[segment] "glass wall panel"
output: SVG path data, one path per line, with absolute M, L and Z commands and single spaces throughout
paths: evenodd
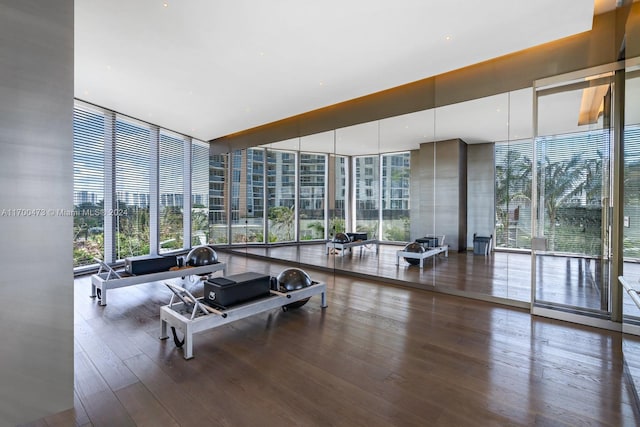
M 265 184 L 264 173 L 265 149 L 251 149 L 237 150 L 232 153 L 231 219 L 231 229 L 232 243 L 264 243 L 264 206 Z
M 74 231 L 73 242 L 74 268 L 94 263 L 93 258 L 104 259 L 104 159 L 105 113 L 75 106 L 74 111 L 73 123 L 74 137 Z
M 531 249 L 531 195 L 532 173 L 532 154 L 533 148 L 531 140 L 523 140 L 495 144 L 495 190 L 496 222 L 495 228 L 496 232 L 495 244 L 496 248 L 508 248 Z
M 209 172 L 209 144 L 202 141 L 192 140 L 191 153 L 191 187 L 192 191 L 191 198 L 191 247 L 209 243 Z
M 337 233 L 346 232 L 346 221 L 348 209 L 348 202 L 350 199 L 348 193 L 349 164 L 347 156 L 332 156 L 334 172 L 334 177 L 333 181 L 334 189 L 334 197 L 330 199 L 329 216 L 330 220 L 328 238 L 333 238 Z
M 396 241 L 408 241 L 410 233 L 409 213 L 410 205 L 410 153 L 387 154 L 382 156 L 382 233 L 381 240 Z
M 267 195 L 269 243 L 294 241 L 296 237 L 295 229 L 296 225 L 296 154 L 292 152 L 288 152 L 272 150 L 267 150 Z
M 610 135 L 612 87 L 610 75 L 599 75 L 570 82 L 565 85 L 538 89 L 537 96 L 538 131 L 535 141 L 537 176 L 537 242 L 534 246 L 534 256 L 536 280 L 534 303 L 536 307 L 568 310 L 588 315 L 603 316 L 610 312 L 609 286 L 611 209 L 609 194 Z
M 326 195 L 327 156 L 323 154 L 316 154 L 300 153 L 299 194 L 299 214 L 300 240 L 312 240 L 325 239 L 325 227 L 326 221 L 325 217 Z
M 150 210 L 149 177 L 151 152 L 150 148 L 151 138 L 151 129 L 147 126 L 119 116 L 116 119 L 115 150 L 115 168 L 116 214 L 116 259 L 146 254 L 150 253 L 149 243 L 150 233 Z
M 625 101 L 624 154 L 624 210 L 623 233 L 624 257 L 624 269 L 623 273 L 628 282 L 635 286 L 640 282 L 640 100 L 640 62 L 640 58 L 636 58 L 634 65 L 628 66 L 626 70 Z M 640 307 L 636 306 L 629 295 L 624 291 L 623 296 L 623 312 L 626 322 L 640 325 Z
M 369 239 L 378 239 L 379 217 L 380 183 L 380 170 L 379 155 L 374 156 L 370 156 L 354 157 L 354 164 L 355 210 L 355 230 L 358 232 L 366 232 Z
M 160 253 L 183 248 L 184 231 L 183 227 L 184 221 L 184 148 L 185 144 L 184 137 L 161 130 L 159 141 L 159 251 Z
M 227 221 L 228 169 L 228 160 L 229 156 L 225 154 L 210 155 L 208 173 L 209 193 L 209 234 L 208 243 L 217 244 L 224 244 L 228 243 L 229 225 Z

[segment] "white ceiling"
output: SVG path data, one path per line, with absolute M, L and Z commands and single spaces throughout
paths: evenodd
M 75 2 L 75 97 L 204 140 L 208 140 L 448 71 L 591 29 L 595 0 L 454 0 L 446 1 L 426 0 L 327 0 L 320 2 L 305 0 L 249 1 L 173 0 L 79 0 Z M 521 91 L 405 116 L 295 140 L 291 144 L 313 147 L 327 144 L 348 152 L 358 143 L 369 144 L 380 136 L 379 149 L 386 152 L 385 143 L 397 149 L 399 139 L 414 145 L 421 134 L 467 138 L 473 143 L 492 137 L 494 130 L 483 130 L 487 122 L 497 125 L 498 132 L 525 133 L 530 122 L 531 91 Z M 448 129 L 444 117 L 461 114 L 470 118 L 467 136 L 461 127 Z M 615 0 L 596 1 L 595 10 L 597 14 L 615 7 Z M 511 111 L 510 127 L 506 128 L 506 111 Z M 518 100 L 522 100 L 524 110 L 516 114 Z M 520 113 L 529 120 L 519 124 Z

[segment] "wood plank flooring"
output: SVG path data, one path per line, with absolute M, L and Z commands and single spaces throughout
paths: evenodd
M 109 291 L 109 305 L 102 307 L 89 297 L 89 277 L 75 280 L 75 409 L 28 424 L 32 426 L 326 426 L 535 426 L 640 426 L 633 383 L 628 381 L 622 352 L 623 334 L 531 316 L 527 311 L 468 299 L 306 269 L 314 279 L 328 283 L 328 308 L 321 310 L 319 297 L 313 297 L 303 308 L 286 312 L 274 310 L 196 335 L 194 342 L 194 359 L 186 360 L 171 340 L 159 340 L 159 307 L 167 303 L 171 294 L 161 282 Z M 220 259 L 228 263 L 228 274 L 250 271 L 277 274 L 288 266 L 219 252 Z M 186 285 L 195 295 L 202 295 L 202 283 Z
M 397 266 L 395 252 L 402 247 L 383 243 L 376 254 L 374 246 L 361 250 L 357 248 L 343 256 L 325 254 L 324 243 L 286 246 L 234 248 L 232 252 L 276 260 L 284 260 L 307 267 L 315 266 L 326 269 L 419 288 L 439 290 L 476 297 L 488 296 L 524 306 L 531 303 L 531 255 L 527 253 L 509 252 L 494 252 L 489 256 L 476 256 L 471 252 L 450 252 L 448 258 L 442 254 L 426 259 L 423 269 L 410 265 L 402 258 Z M 596 261 L 582 258 L 557 256 L 539 256 L 538 261 L 538 300 L 570 306 L 582 307 L 593 310 L 600 310 L 603 305 L 602 294 L 596 280 L 598 274 Z M 624 272 L 634 283 L 640 279 L 640 263 L 625 262 Z M 640 310 L 625 294 L 624 305 L 625 314 L 640 318 Z

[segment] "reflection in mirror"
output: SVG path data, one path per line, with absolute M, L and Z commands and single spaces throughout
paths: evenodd
M 266 208 L 267 216 L 267 232 L 265 238 L 265 243 L 279 243 L 295 241 L 296 235 L 296 165 L 297 152 L 291 151 L 286 151 L 267 149 L 266 155 L 267 163 L 266 194 L 267 204 Z
M 494 152 L 495 175 L 494 190 L 495 212 L 493 242 L 496 249 L 494 269 L 507 272 L 493 276 L 494 293 L 509 299 L 527 302 L 531 299 L 530 285 L 531 281 L 530 256 L 532 229 L 531 231 L 531 185 L 532 181 L 533 137 L 532 119 L 533 90 L 529 88 L 508 93 L 508 139 L 496 142 Z M 502 295 L 496 290 L 503 290 Z
M 231 165 L 232 170 L 231 195 L 231 244 L 245 246 L 249 244 L 264 243 L 264 223 L 265 167 L 265 150 L 261 148 L 250 148 L 234 151 L 231 155 L 232 160 Z
M 535 153 L 534 174 L 537 168 L 538 186 L 534 190 L 534 201 L 538 206 L 534 234 L 545 246 L 534 250 L 535 283 L 534 292 L 534 305 L 545 309 L 568 310 L 592 316 L 607 316 L 610 311 L 609 277 L 611 254 L 609 245 L 611 225 L 610 178 L 610 157 L 612 140 L 611 101 L 613 95 L 612 72 L 586 77 L 565 83 L 536 88 L 537 104 L 537 133 L 535 137 Z
M 624 248 L 624 259 L 623 274 L 628 284 L 632 288 L 631 292 L 640 291 L 640 105 L 637 101 L 640 97 L 640 57 L 629 61 L 626 70 L 625 95 L 624 158 L 624 215 L 623 226 Z M 631 382 L 637 398 L 640 390 L 640 308 L 627 292 L 623 292 L 623 354 L 628 378 Z
M 266 145 L 267 222 L 272 255 L 276 247 L 290 242 L 298 245 L 298 255 L 289 255 L 293 260 L 388 279 L 426 288 L 432 287 L 525 301 L 529 298 L 528 247 L 530 243 L 530 203 L 525 192 L 530 186 L 530 175 L 521 176 L 519 181 L 512 178 L 520 171 L 513 158 L 531 158 L 532 88 L 365 123 Z M 294 223 L 298 228 L 293 237 L 277 234 L 278 224 L 269 210 L 279 204 L 276 188 L 287 188 L 298 194 Z M 449 249 L 448 256 L 444 251 L 424 258 L 422 268 L 395 254 L 406 245 L 428 235 L 438 236 Z M 327 249 L 325 242 L 333 240 L 339 232 L 358 233 L 380 243 L 344 250 Z M 298 164 L 297 190 L 292 190 L 291 181 L 274 186 L 280 168 L 290 169 L 283 157 L 285 153 L 296 154 Z M 492 237 L 492 243 L 502 251 L 491 256 L 473 255 L 473 233 Z M 486 278 L 481 281 L 464 280 L 460 272 Z M 507 271 L 507 275 L 493 275 L 495 269 Z M 510 289 L 511 281 L 518 285 Z
M 227 178 L 229 171 L 229 162 L 230 154 L 217 154 L 211 155 L 206 164 L 198 157 L 198 164 L 195 163 L 191 166 L 207 172 L 209 176 L 208 189 L 208 198 L 205 200 L 193 200 L 193 207 L 195 211 L 198 206 L 208 204 L 209 218 L 209 231 L 208 242 L 211 244 L 228 244 L 230 228 L 227 216 L 228 208 L 227 203 L 229 191 L 229 181 Z M 195 214 L 192 223 L 195 229 L 197 223 Z M 193 156 L 196 156 L 196 147 L 194 146 Z M 199 235 L 194 232 L 194 237 Z

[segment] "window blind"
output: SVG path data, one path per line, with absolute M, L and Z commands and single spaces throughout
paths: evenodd
M 105 115 L 98 110 L 94 110 L 76 103 L 74 107 L 73 122 L 74 139 L 73 145 L 74 183 L 74 268 L 95 263 L 93 257 L 104 259 L 104 248 L 103 244 L 104 228 L 103 212 L 104 204 L 104 157 Z

